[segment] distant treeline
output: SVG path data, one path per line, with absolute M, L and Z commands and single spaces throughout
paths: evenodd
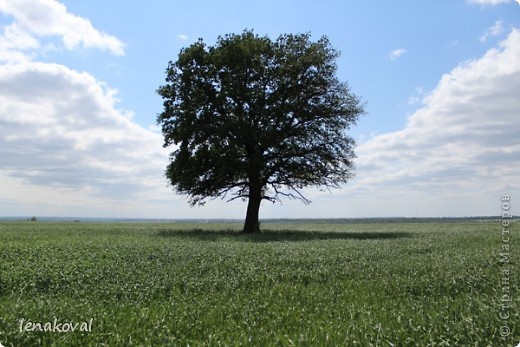
M 334 224 L 379 223 L 415 223 L 438 222 L 453 222 L 476 221 L 498 221 L 502 220 L 500 216 L 475 216 L 473 217 L 382 217 L 360 218 L 309 218 L 301 219 L 297 218 L 293 219 L 289 218 L 265 219 L 261 220 L 261 223 L 293 223 Z M 84 217 L 0 217 L 0 221 L 29 221 L 27 220 L 46 222 L 91 222 L 142 223 L 150 222 L 151 223 L 242 223 L 244 220 L 236 219 L 168 219 L 124 218 L 106 218 Z M 519 220 L 520 216 L 514 216 L 508 220 Z

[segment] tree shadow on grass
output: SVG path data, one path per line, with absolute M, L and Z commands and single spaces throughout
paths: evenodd
M 297 242 L 319 240 L 387 240 L 405 238 L 411 238 L 413 234 L 405 232 L 353 232 L 313 231 L 291 230 L 264 230 L 259 234 L 245 234 L 240 231 L 234 230 L 219 230 L 215 231 L 199 229 L 195 229 L 177 230 L 160 230 L 157 235 L 161 237 L 170 238 L 190 239 L 204 241 L 216 241 L 229 240 L 247 242 Z

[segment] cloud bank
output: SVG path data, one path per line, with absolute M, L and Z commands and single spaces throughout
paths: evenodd
M 129 216 L 142 210 L 137 201 L 161 200 L 167 190 L 162 179 L 168 153 L 162 149 L 161 135 L 143 128 L 131 120 L 131 113 L 117 108 L 116 91 L 86 72 L 79 72 L 62 65 L 34 61 L 40 51 L 44 51 L 48 35 L 59 39 L 67 50 L 94 48 L 108 51 L 116 55 L 124 55 L 124 44 L 117 38 L 95 29 L 89 21 L 69 13 L 64 5 L 54 0 L 13 1 L 0 0 L 0 11 L 14 18 L 13 23 L 4 27 L 0 42 L 0 80 L 0 180 L 2 184 L 0 202 L 2 214 L 26 214 L 29 209 L 33 213 L 63 215 L 116 215 Z
M 1 171 L 11 177 L 16 177 L 19 182 L 31 186 L 53 187 L 98 197 L 109 196 L 113 199 L 133 199 L 154 189 L 160 179 L 166 163 L 166 152 L 161 150 L 162 137 L 139 126 L 126 116 L 124 111 L 117 109 L 113 91 L 87 73 L 80 73 L 61 65 L 32 62 L 22 64 L 0 66 L 0 156 L 2 160 Z
M 404 129 L 398 131 L 377 136 L 358 146 L 357 177 L 348 191 L 355 196 L 372 196 L 375 201 L 370 202 L 382 209 L 387 202 L 380 199 L 386 197 L 401 204 L 407 203 L 411 216 L 415 211 L 415 205 L 427 210 L 430 202 L 439 203 L 443 198 L 448 201 L 436 209 L 439 215 L 449 215 L 461 210 L 462 203 L 469 215 L 492 213 L 496 198 L 502 193 L 520 190 L 518 175 L 520 171 L 520 144 L 517 139 L 520 132 L 520 100 L 517 95 L 520 88 L 520 31 L 515 28 L 498 47 L 490 50 L 481 58 L 463 63 L 442 77 L 436 87 L 423 101 L 423 106 L 410 116 Z M 450 204 L 449 197 L 454 198 Z M 389 204 L 389 212 L 393 207 Z
M 167 188 L 163 173 L 168 159 L 168 151 L 162 149 L 162 135 L 144 128 L 133 121 L 129 112 L 118 108 L 117 92 L 87 72 L 80 72 L 63 65 L 37 62 L 38 54 L 57 42 L 67 49 L 100 49 L 116 55 L 124 55 L 124 42 L 95 28 L 88 20 L 69 13 L 63 4 L 53 0 L 15 1 L 0 0 L 0 11 L 12 17 L 14 22 L 4 27 L 0 42 L 0 94 L 0 208 L 2 215 L 50 215 L 111 217 L 242 218 L 245 211 L 239 201 L 233 206 L 218 201 L 194 210 Z M 479 58 L 461 64 L 440 79 L 435 89 L 429 93 L 420 92 L 422 106 L 408 118 L 408 122 L 402 130 L 375 136 L 359 144 L 357 151 L 357 177 L 342 190 L 332 193 L 309 191 L 309 196 L 314 203 L 308 207 L 288 200 L 282 206 L 266 204 L 262 207 L 262 217 L 306 217 L 425 216 L 489 215 L 499 211 L 500 194 L 520 195 L 520 144 L 517 137 L 520 132 L 520 63 L 520 31 L 514 28 L 502 42 Z M 396 50 L 394 56 L 399 57 L 405 50 Z M 479 1 L 493 4 L 498 1 Z

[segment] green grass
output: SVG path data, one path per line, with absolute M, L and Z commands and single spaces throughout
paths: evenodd
M 514 300 L 520 300 L 518 258 L 520 254 L 517 223 L 510 226 L 510 264 L 499 263 L 502 242 L 500 222 L 311 224 L 307 223 L 265 223 L 262 235 L 241 235 L 239 224 L 202 224 L 1 222 L 0 227 L 0 343 L 6 346 L 349 346 L 515 346 L 520 340 L 520 312 L 516 303 L 507 312 L 511 316 L 504 322 L 499 317 L 503 286 L 501 269 L 509 268 L 511 272 L 507 286 Z M 34 322 L 81 322 L 93 319 L 92 332 L 54 332 L 20 331 L 21 318 Z M 512 330 L 507 339 L 502 339 L 499 328 L 506 325 Z

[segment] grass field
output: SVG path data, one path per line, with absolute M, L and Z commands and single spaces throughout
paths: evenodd
M 502 308 L 503 293 L 507 293 L 515 300 L 520 300 L 518 258 L 520 257 L 518 223 L 510 224 L 510 254 L 504 259 L 501 222 L 355 223 L 263 223 L 264 233 L 260 235 L 242 235 L 239 231 L 241 224 L 2 222 L 0 226 L 0 343 L 7 347 L 56 346 L 372 346 L 516 346 L 520 341 L 520 312 L 518 304 Z M 78 323 L 91 321 L 91 331 L 37 331 L 37 323 L 54 322 L 54 326 L 66 330 L 67 322 Z

